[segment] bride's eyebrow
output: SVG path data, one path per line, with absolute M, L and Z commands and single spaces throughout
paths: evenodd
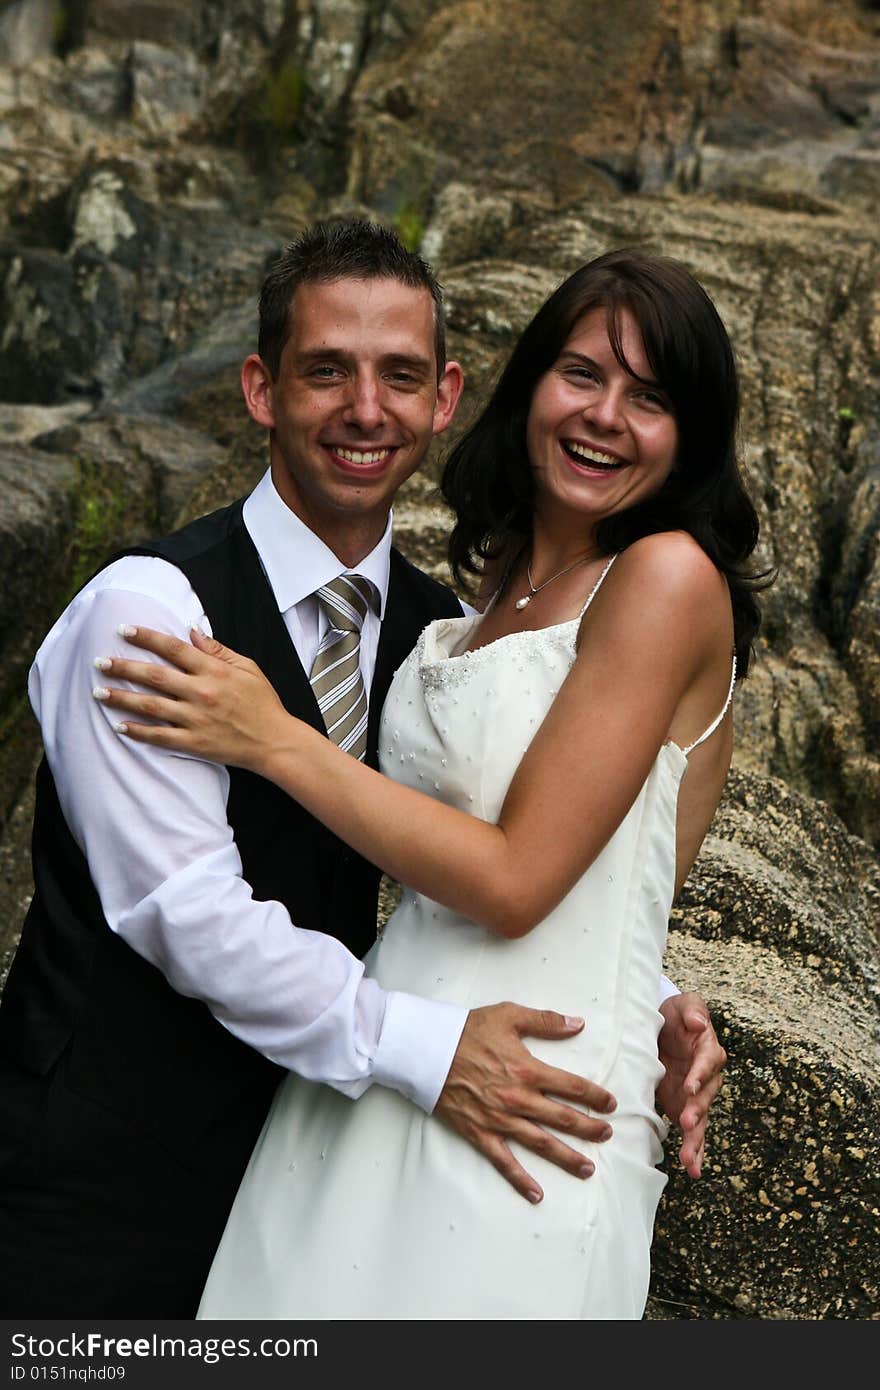
M 588 366 L 595 370 L 599 370 L 599 364 L 585 354 L 580 353 L 570 349 L 563 349 L 559 355 L 558 361 L 569 361 Z

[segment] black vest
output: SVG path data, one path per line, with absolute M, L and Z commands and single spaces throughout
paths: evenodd
M 0 1050 L 31 1072 L 45 1075 L 70 1043 L 68 1082 L 89 1098 L 120 1112 L 193 1164 L 241 1172 L 282 1071 L 222 1028 L 201 1001 L 183 996 L 108 928 L 87 865 L 64 820 L 45 758 L 38 772 L 33 845 L 35 892 L 0 1007 Z M 228 814 L 247 879 L 258 900 L 280 900 L 297 926 L 333 934 L 360 956 L 374 939 L 379 873 L 274 786 L 245 771 L 232 768 Z M 320 713 L 242 519 L 241 501 L 133 553 L 159 556 L 180 567 L 199 596 L 216 638 L 258 662 L 289 710 L 323 731 Z M 429 620 L 462 612 L 453 594 L 392 552 L 389 590 L 371 693 L 368 757 L 375 762 L 379 715 L 391 679 Z

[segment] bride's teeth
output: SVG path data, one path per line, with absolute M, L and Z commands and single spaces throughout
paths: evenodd
M 369 464 L 379 462 L 385 459 L 390 452 L 389 448 L 370 451 L 360 451 L 341 448 L 336 448 L 336 453 L 347 461 L 356 464 Z
M 621 460 L 596 450 L 592 450 L 574 442 L 570 442 L 566 445 L 570 452 L 581 458 L 607 466 L 619 466 Z

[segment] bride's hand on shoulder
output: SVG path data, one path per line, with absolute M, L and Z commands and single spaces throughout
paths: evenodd
M 256 663 L 192 628 L 191 643 L 146 627 L 123 626 L 118 631 L 126 641 L 161 658 L 159 663 L 116 657 L 95 657 L 94 665 L 103 676 L 143 688 L 129 691 L 108 685 L 95 686 L 94 697 L 125 716 L 115 726 L 116 732 L 133 740 L 258 772 L 283 728 L 289 737 L 293 717 L 287 714 L 277 694 Z

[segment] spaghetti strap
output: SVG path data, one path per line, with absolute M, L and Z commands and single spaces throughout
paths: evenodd
M 619 552 L 616 552 L 610 556 L 602 570 L 593 588 L 589 594 L 578 616 L 580 620 L 583 617 L 601 586 L 617 557 Z
M 700 737 L 690 744 L 681 750 L 686 757 L 695 749 L 707 740 L 719 727 L 729 708 L 733 697 L 737 671 L 736 654 L 734 651 L 732 658 L 732 668 L 730 684 L 728 694 L 723 707 L 719 713 Z

